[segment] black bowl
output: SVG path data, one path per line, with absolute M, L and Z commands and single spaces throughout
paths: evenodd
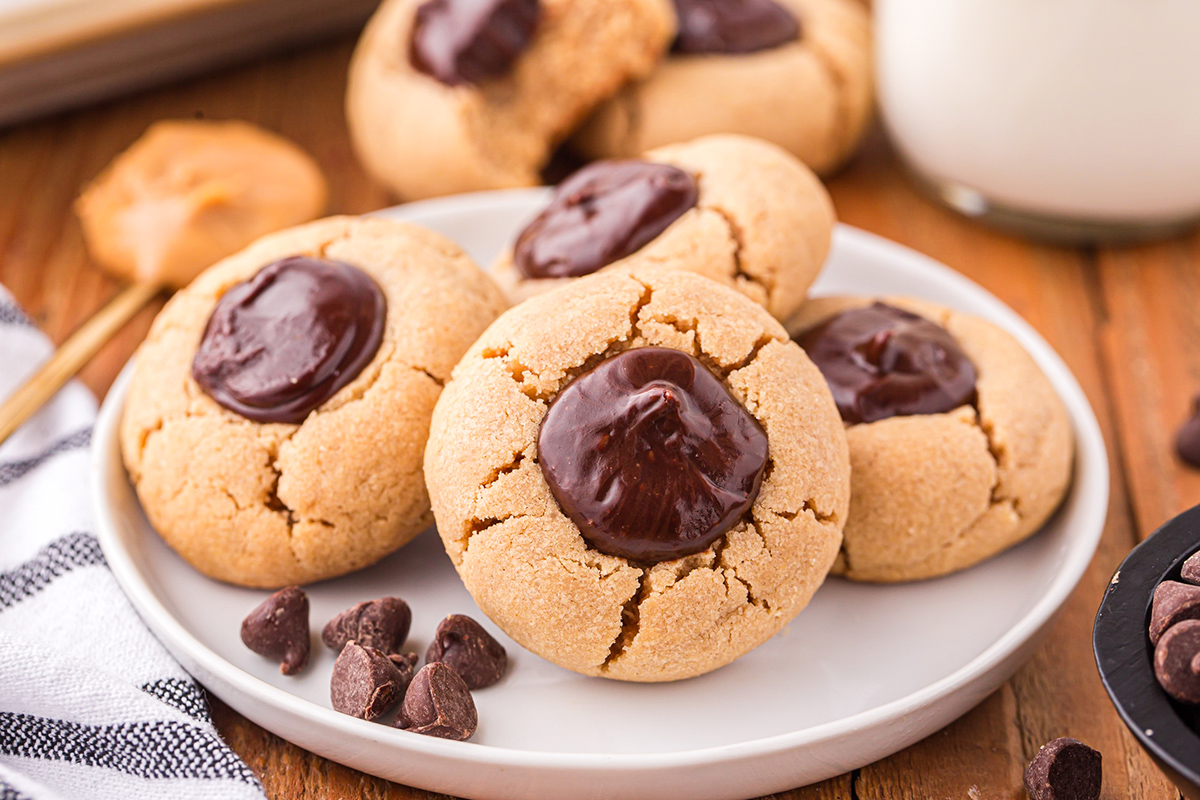
M 1200 709 L 1177 703 L 1164 692 L 1153 675 L 1152 650 L 1147 633 L 1153 592 L 1162 580 L 1179 580 L 1182 562 L 1200 548 L 1200 505 L 1170 520 L 1130 552 L 1112 578 L 1096 616 L 1093 633 L 1093 648 L 1100 676 L 1110 698 L 1126 725 L 1167 777 L 1172 780 L 1186 798 L 1200 800 L 1200 713 Z

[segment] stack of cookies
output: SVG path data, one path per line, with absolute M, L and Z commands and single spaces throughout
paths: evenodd
M 1074 443 L 1065 407 L 1033 360 L 1010 335 L 984 320 L 908 298 L 805 298 L 829 250 L 835 218 L 828 194 L 809 168 L 780 146 L 738 135 L 718 135 L 653 150 L 637 158 L 594 162 L 566 180 L 486 275 L 454 244 L 414 225 L 337 217 L 274 234 L 210 268 L 166 305 L 140 352 L 122 424 L 124 461 L 152 524 L 183 557 L 209 576 L 246 586 L 277 587 L 346 574 L 397 550 L 435 520 L 447 553 L 481 610 L 518 643 L 557 664 L 586 675 L 633 681 L 672 681 L 715 670 L 764 643 L 802 610 L 830 573 L 868 582 L 925 579 L 968 567 L 1033 534 L 1057 507 L 1068 488 Z
M 872 104 L 869 19 L 861 0 L 418 0 L 385 0 L 365 31 L 349 70 L 347 118 L 359 159 L 376 178 L 406 200 L 460 192 L 536 185 L 555 148 L 570 138 L 573 150 L 589 158 L 631 158 L 653 148 L 716 133 L 752 135 L 782 146 L 818 172 L 829 172 L 849 157 L 866 128 Z

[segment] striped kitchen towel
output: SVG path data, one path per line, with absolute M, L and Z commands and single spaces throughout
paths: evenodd
M 73 382 L 0 447 L 0 800 L 120 800 L 214 798 L 263 800 L 263 788 L 244 762 L 222 742 L 212 724 L 204 694 L 145 627 L 116 584 L 94 536 L 88 470 L 91 429 L 96 413 L 95 401 L 85 387 Z M 0 287 L 0 399 L 9 395 L 51 351 L 50 344 Z

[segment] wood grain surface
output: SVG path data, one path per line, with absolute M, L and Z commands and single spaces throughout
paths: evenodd
M 1172 438 L 1200 383 L 1200 236 L 1126 249 L 1073 249 L 1038 245 L 979 226 L 925 200 L 909 185 L 883 137 L 876 131 L 853 162 L 829 183 L 841 219 L 931 255 L 985 286 L 1030 321 L 1062 355 L 1092 401 L 1108 444 L 1114 474 L 1108 522 L 1096 559 L 1031 661 L 1006 685 L 953 725 L 897 755 L 823 784 L 777 795 L 788 800 L 1020 799 L 1020 772 L 1042 742 L 1064 734 L 1083 739 L 1104 752 L 1105 800 L 1179 797 L 1127 733 L 1103 692 L 1091 657 L 1091 622 L 1109 577 L 1125 553 L 1161 523 L 1200 500 L 1200 473 L 1183 467 L 1172 454 Z M 341 110 L 345 70 L 353 42 L 347 40 L 61 117 L 0 132 L 0 278 L 52 338 L 59 342 L 119 287 L 88 262 L 71 206 L 82 185 L 155 119 L 198 116 L 248 119 L 292 138 L 319 159 L 332 184 L 331 212 L 359 213 L 389 205 L 392 200 L 360 171 L 349 148 Z M 328 798 L 431 798 L 440 796 L 394 785 L 319 758 L 281 740 L 214 701 L 217 727 L 262 779 L 269 797 L 281 800 Z M 137 317 L 82 373 L 82 380 L 101 397 L 145 333 L 161 301 Z

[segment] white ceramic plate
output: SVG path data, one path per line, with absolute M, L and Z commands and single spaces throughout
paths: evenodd
M 147 623 L 192 674 L 229 705 L 274 733 L 335 761 L 409 785 L 474 798 L 745 798 L 807 784 L 865 765 L 921 739 L 969 710 L 1008 678 L 1030 653 L 1039 633 L 1075 586 L 1097 546 L 1107 509 L 1108 471 L 1104 445 L 1091 409 L 1074 378 L 1051 348 L 1016 314 L 971 281 L 921 255 L 861 231 L 842 226 L 817 289 L 822 293 L 898 293 L 919 296 L 991 319 L 1015 334 L 1043 368 L 1069 407 L 1078 441 L 1076 477 L 1066 505 L 1039 535 L 980 566 L 949 577 L 909 585 L 869 586 L 831 578 L 794 622 L 771 641 L 729 666 L 700 678 L 664 685 L 625 684 L 575 675 L 528 653 L 488 624 L 460 583 L 433 530 L 376 567 L 309 587 L 314 633 L 336 613 L 356 602 L 392 593 L 406 598 L 415 612 L 409 647 L 423 652 L 439 620 L 453 611 L 483 619 L 511 653 L 511 669 L 501 684 L 475 693 L 481 721 L 477 736 L 468 744 L 429 738 L 338 714 L 330 708 L 327 687 L 334 654 L 316 643 L 311 664 L 298 678 L 281 677 L 276 666 L 239 643 L 239 622 L 267 593 L 218 584 L 195 572 L 164 545 L 145 520 L 121 464 L 116 429 L 129 377 L 128 367 L 109 394 L 96 425 L 93 478 L 101 543 L 115 575 Z M 486 265 L 544 200 L 541 190 L 465 195 L 388 210 L 385 216 L 416 221 L 452 237 Z

